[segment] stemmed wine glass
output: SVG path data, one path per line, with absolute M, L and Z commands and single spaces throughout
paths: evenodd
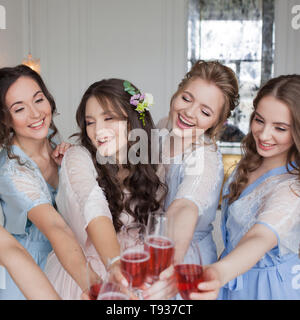
M 144 243 L 146 232 L 146 228 L 145 224 L 138 222 L 133 222 L 127 225 L 123 225 L 121 229 L 121 235 L 122 239 L 126 239 L 126 243 L 125 244 L 126 246 L 130 246 L 134 244 L 143 243 Z
M 95 280 L 91 282 L 90 275 L 90 262 L 87 262 L 86 265 L 87 279 L 88 291 L 88 295 L 91 301 L 92 300 L 97 300 L 97 296 L 98 296 L 103 280 L 99 277 L 98 279 L 93 279 Z
M 122 227 L 120 240 L 121 244 L 121 270 L 125 277 L 125 279 L 129 273 L 132 281 L 132 287 L 139 298 L 142 298 L 142 288 L 146 278 L 148 271 L 148 264 L 150 256 L 145 247 L 144 242 L 146 229 L 144 224 L 138 223 L 133 223 L 126 226 Z
M 148 276 L 154 281 L 158 280 L 160 273 L 171 265 L 174 253 L 174 243 L 171 239 L 170 234 L 170 222 L 166 215 L 162 212 L 151 212 L 148 217 L 147 228 L 147 232 L 146 237 L 145 246 L 148 251 L 150 255 L 149 267 L 148 272 Z
M 101 286 L 98 296 L 97 295 L 97 300 L 130 300 L 131 296 L 132 296 L 131 291 L 131 287 L 132 283 L 130 275 L 126 273 L 126 277 L 128 284 L 128 286 L 126 287 L 116 280 L 114 272 L 108 271 Z
M 196 241 L 191 241 L 190 245 L 186 253 L 184 254 L 183 250 L 176 250 L 174 258 L 174 266 L 176 278 L 176 282 L 178 290 L 181 296 L 185 300 L 190 300 L 189 296 L 191 292 L 199 292 L 197 287 L 199 283 L 203 281 L 202 276 L 203 272 L 201 255 L 199 246 Z

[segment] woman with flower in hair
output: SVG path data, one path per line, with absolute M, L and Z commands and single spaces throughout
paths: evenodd
M 219 261 L 206 267 L 203 274 L 203 282 L 197 286 L 201 292 L 191 294 L 191 299 L 215 299 L 219 295 L 219 299 L 265 299 L 300 299 L 300 260 L 298 256 L 298 252 L 300 229 L 300 175 L 299 171 L 300 161 L 300 75 L 285 75 L 269 80 L 259 91 L 253 103 L 254 109 L 250 119 L 250 130 L 242 142 L 243 156 L 238 165 L 227 181 L 223 190 L 222 213 L 222 230 L 225 249 Z
M 55 196 L 58 183 L 58 170 L 60 159 L 54 159 L 52 155 L 55 150 L 56 145 L 54 141 L 57 131 L 53 121 L 53 116 L 56 111 L 55 101 L 47 89 L 40 75 L 25 65 L 10 68 L 0 68 L 0 145 L 2 149 L 0 153 L 0 203 L 3 209 L 4 221 L 4 228 L 16 238 L 20 243 L 31 255 L 40 268 L 44 269 L 49 252 L 53 249 L 66 269 L 79 285 L 82 291 L 86 289 L 86 259 L 72 232 L 55 208 Z M 13 299 L 26 299 L 11 276 L 5 271 L 6 289 L 0 289 L 0 300 Z M 98 276 L 90 270 L 91 280 Z
M 114 273 L 118 281 L 123 281 L 120 271 L 120 248 L 118 238 L 120 234 L 121 227 L 132 222 L 140 222 L 146 224 L 149 211 L 159 210 L 165 195 L 165 187 L 157 175 L 158 166 L 151 163 L 151 131 L 154 127 L 152 119 L 148 110 L 149 102 L 149 96 L 142 95 L 137 88 L 127 81 L 119 79 L 108 79 L 93 83 L 85 92 L 77 109 L 76 118 L 80 131 L 77 135 L 79 139 L 79 145 L 74 146 L 67 151 L 62 162 L 58 192 L 56 199 L 57 205 L 59 210 L 74 232 L 94 270 L 104 278 L 108 268 Z M 81 292 L 73 280 L 65 271 L 54 254 L 49 256 L 46 268 L 46 273 L 60 296 L 65 299 L 79 299 Z M 130 157 L 132 148 L 135 142 L 129 140 L 128 133 L 135 129 L 142 129 L 147 133 L 146 152 L 141 157 L 146 155 L 146 159 L 133 164 Z

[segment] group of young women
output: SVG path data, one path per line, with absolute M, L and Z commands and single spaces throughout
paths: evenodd
M 198 286 L 199 292 L 190 294 L 190 299 L 300 299 L 299 259 L 298 254 L 300 226 L 300 75 L 287 75 L 271 79 L 261 87 L 253 103 L 254 110 L 251 116 L 249 132 L 242 142 L 242 159 L 222 188 L 224 177 L 222 156 L 217 147 L 216 141 L 225 122 L 239 102 L 238 83 L 234 71 L 218 62 L 198 60 L 184 77 L 171 99 L 169 115 L 155 126 L 148 108 L 137 108 L 137 103 L 143 104 L 147 98 L 133 84 L 121 79 L 106 79 L 93 83 L 84 93 L 76 113 L 78 145 L 60 143 L 53 118 L 56 112 L 56 104 L 38 73 L 23 65 L 0 69 L 0 142 L 2 149 L 0 156 L 0 200 L 4 216 L 4 228 L 0 227 L 0 262 L 5 268 L 5 288 L 0 290 L 0 299 L 86 299 L 89 284 L 95 283 L 109 271 L 119 281 L 126 284 L 120 268 L 120 245 L 122 241 L 121 228 L 133 222 L 147 223 L 148 213 L 163 210 L 172 222 L 175 251 L 187 252 L 192 240 L 199 244 L 204 266 L 203 281 Z M 171 299 L 177 295 L 173 265 L 160 274 L 159 279 L 143 290 L 143 299 Z M 128 157 L 134 143 L 128 134 L 136 129 L 142 129 L 148 137 L 144 160 L 133 164 Z M 222 218 L 221 227 L 225 249 L 219 258 L 212 235 L 213 224 L 220 198 L 222 194 Z M 159 147 L 161 162 L 153 162 L 153 146 L 150 139 L 152 130 L 166 128 Z

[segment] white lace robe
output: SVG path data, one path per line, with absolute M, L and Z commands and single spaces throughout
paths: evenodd
M 80 146 L 74 146 L 65 153 L 61 167 L 59 185 L 56 200 L 58 210 L 66 221 L 74 233 L 93 269 L 101 276 L 105 276 L 106 270 L 87 234 L 86 229 L 91 220 L 97 217 L 102 216 L 112 219 L 111 213 L 105 196 L 96 179 L 97 173 L 88 150 Z M 64 299 L 80 299 L 81 289 L 64 269 L 53 252 L 50 254 L 46 265 L 45 272 L 59 294 Z M 130 223 L 133 219 L 125 211 L 121 214 L 120 218 L 124 224 Z

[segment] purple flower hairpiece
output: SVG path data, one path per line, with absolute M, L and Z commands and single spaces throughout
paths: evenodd
M 130 104 L 137 108 L 134 109 L 140 114 L 139 120 L 140 118 L 143 122 L 143 126 L 145 126 L 145 111 L 148 111 L 150 106 L 152 106 L 154 102 L 152 94 L 147 93 L 143 94 L 139 93 L 141 92 L 136 92 L 135 88 L 133 87 L 129 81 L 124 81 L 123 85 L 125 91 L 132 95 L 130 99 Z

